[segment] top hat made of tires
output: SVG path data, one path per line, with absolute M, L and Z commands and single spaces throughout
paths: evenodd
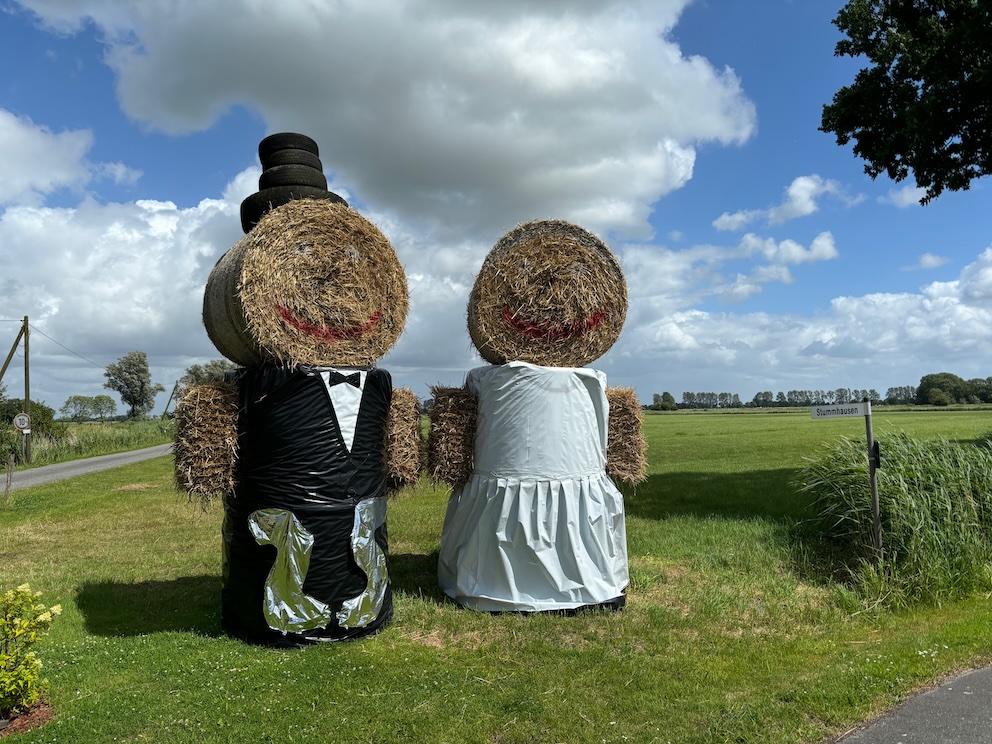
M 306 198 L 333 201 L 347 206 L 347 202 L 340 196 L 327 190 L 327 180 L 323 173 L 317 144 L 311 137 L 297 133 L 286 132 L 268 135 L 259 143 L 258 152 L 263 170 L 259 180 L 259 191 L 246 198 L 241 205 L 241 220 L 244 233 L 248 233 L 268 211 L 295 199 Z

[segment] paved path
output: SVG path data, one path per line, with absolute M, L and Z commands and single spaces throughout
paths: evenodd
M 148 448 L 127 452 L 72 461 L 22 470 L 14 472 L 10 491 L 22 488 L 42 484 L 130 464 L 144 460 L 165 455 L 171 452 L 172 444 L 165 444 Z M 0 477 L 0 494 L 3 493 L 6 483 L 6 471 Z
M 992 740 L 992 667 L 963 673 L 934 688 L 919 693 L 890 712 L 839 739 L 838 744 L 990 744 Z

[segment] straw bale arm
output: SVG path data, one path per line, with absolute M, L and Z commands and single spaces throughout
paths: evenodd
M 392 397 L 387 422 L 387 436 L 385 450 L 387 471 L 390 491 L 394 491 L 419 479 L 422 466 L 422 454 L 420 420 L 420 404 L 413 392 L 407 388 L 397 388 L 392 391 Z
M 427 443 L 427 466 L 429 475 L 434 482 L 446 482 L 455 488 L 467 482 L 471 475 L 474 463 L 474 446 L 478 400 L 477 396 L 465 388 L 435 386 L 431 388 L 434 401 Z
M 605 389 L 610 409 L 609 414 L 607 456 L 606 469 L 611 478 L 635 485 L 646 479 L 646 443 L 642 429 L 642 411 L 633 388 L 614 387 Z
M 235 484 L 235 466 L 237 458 L 238 433 L 237 428 L 239 401 L 236 386 L 226 383 L 212 383 L 188 387 L 178 401 L 175 413 L 176 431 L 174 443 L 174 480 L 177 489 L 205 508 L 216 498 L 233 492 Z

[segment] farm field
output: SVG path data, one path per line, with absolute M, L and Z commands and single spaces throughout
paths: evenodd
M 0 590 L 26 582 L 64 610 L 39 648 L 55 718 L 41 729 L 9 738 L 10 743 L 47 741 L 270 742 L 825 742 L 954 671 L 992 663 L 992 628 L 989 596 L 901 612 L 852 610 L 842 588 L 809 568 L 809 552 L 796 528 L 807 506 L 791 483 L 804 459 L 840 437 L 864 438 L 861 418 L 814 422 L 803 408 L 796 412 L 647 414 L 649 479 L 626 497 L 631 577 L 627 606 L 621 613 L 567 617 L 475 614 L 444 600 L 436 586 L 435 565 L 448 490 L 422 481 L 389 503 L 390 568 L 396 593 L 396 616 L 381 634 L 355 642 L 287 652 L 247 646 L 220 633 L 220 507 L 201 512 L 173 490 L 171 457 L 16 492 L 0 515 Z M 992 411 L 890 411 L 878 406 L 873 420 L 884 463 L 886 435 L 898 431 L 971 443 L 992 431 Z

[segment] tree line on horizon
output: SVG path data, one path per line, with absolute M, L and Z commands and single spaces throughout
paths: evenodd
M 726 392 L 683 392 L 680 403 L 669 391 L 653 395 L 651 404 L 641 406 L 646 410 L 666 411 L 683 409 L 808 407 L 814 405 L 826 405 L 868 401 L 875 405 L 921 405 L 944 406 L 955 404 L 973 404 L 992 403 L 992 377 L 966 380 L 947 371 L 922 376 L 919 386 L 890 386 L 883 397 L 874 389 L 841 388 L 826 390 L 791 390 L 787 392 L 760 391 L 749 401 L 743 402 L 738 394 Z

